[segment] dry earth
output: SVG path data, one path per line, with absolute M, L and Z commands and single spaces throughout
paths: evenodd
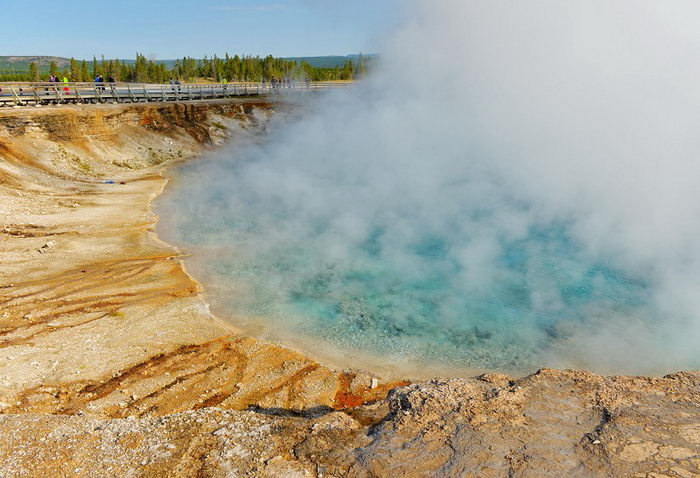
M 237 477 L 241 476 L 476 477 L 700 477 L 700 373 L 680 373 L 663 378 L 603 377 L 584 372 L 544 370 L 519 380 L 496 374 L 472 379 L 437 380 L 415 384 L 386 382 L 364 371 L 335 371 L 293 350 L 252 338 L 210 314 L 197 283 L 184 272 L 178 250 L 158 240 L 153 231 L 156 218 L 149 205 L 167 183 L 161 172 L 167 164 L 191 158 L 225 141 L 263 133 L 270 115 L 287 111 L 287 106 L 250 99 L 237 101 L 156 105 L 116 105 L 0 110 L 0 425 L 0 477 Z

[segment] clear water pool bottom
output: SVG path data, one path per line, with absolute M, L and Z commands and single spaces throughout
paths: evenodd
M 517 240 L 503 241 L 486 277 L 472 277 L 455 254 L 464 238 L 457 235 L 440 236 L 429 230 L 399 245 L 384 239 L 392 232 L 375 225 L 339 255 L 328 242 L 317 239 L 325 234 L 326 222 L 304 223 L 302 232 L 290 233 L 289 218 L 276 212 L 275 221 L 260 215 L 258 208 L 230 205 L 220 189 L 203 186 L 201 164 L 185 165 L 179 173 L 183 179 L 163 200 L 166 216 L 165 238 L 193 251 L 205 286 L 215 284 L 216 301 L 238 317 L 253 317 L 265 323 L 268 328 L 322 341 L 333 346 L 364 350 L 375 355 L 400 356 L 455 367 L 495 370 L 526 370 L 543 366 L 568 366 L 606 369 L 597 360 L 602 353 L 613 356 L 620 343 L 629 342 L 626 331 L 652 330 L 659 316 L 650 300 L 650 285 L 644 277 L 634 277 L 590 258 L 581 246 L 569 237 L 565 223 L 533 228 Z M 623 356 L 615 366 L 635 370 L 636 363 L 625 364 Z

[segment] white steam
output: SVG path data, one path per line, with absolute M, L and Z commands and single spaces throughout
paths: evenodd
M 562 227 L 580 254 L 643 283 L 644 314 L 608 308 L 567 326 L 566 332 L 523 365 L 584 366 L 605 371 L 663 371 L 700 365 L 700 59 L 700 3 L 694 1 L 608 0 L 442 0 L 438 2 L 417 1 L 404 8 L 402 26 L 388 35 L 377 70 L 364 84 L 315 104 L 304 119 L 284 127 L 263 147 L 208 164 L 206 177 L 190 185 L 191 196 L 208 198 L 197 216 L 246 218 L 251 224 L 236 234 L 220 230 L 216 241 L 235 243 L 237 260 L 253 262 L 276 251 L 312 250 L 313 256 L 299 260 L 291 274 L 271 276 L 277 295 L 258 300 L 281 300 L 289 291 L 291 277 L 335 267 L 369 267 L 379 259 L 409 282 L 440 272 L 414 249 L 427 238 L 444 238 L 445 258 L 438 264 L 450 277 L 448 294 L 436 290 L 439 326 L 447 330 L 464 320 L 463 298 L 489 300 L 514 273 L 523 274 L 529 308 L 522 323 L 511 319 L 498 326 L 507 339 L 489 346 L 505 350 L 525 343 L 532 349 L 543 345 L 541 337 L 522 331 L 536 323 L 538 314 L 553 316 L 566 310 L 557 279 L 547 271 L 571 268 L 571 275 L 582 272 L 557 255 L 552 265 L 529 261 L 517 272 L 503 267 L 502 259 L 509 249 L 539 247 L 528 242 L 534 230 Z M 367 240 L 378 232 L 379 258 L 366 254 Z M 392 314 L 398 330 L 416 325 L 401 320 L 410 310 Z M 472 356 L 470 366 L 499 366 L 497 361 Z M 505 369 L 518 359 L 517 353 L 504 361 Z M 499 317 L 485 318 L 499 324 Z

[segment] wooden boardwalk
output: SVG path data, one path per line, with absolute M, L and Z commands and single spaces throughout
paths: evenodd
M 120 103 L 157 102 L 201 100 L 280 94 L 293 91 L 310 91 L 341 86 L 340 84 L 328 83 L 314 83 L 294 82 L 273 84 L 269 83 L 188 84 L 174 85 L 131 83 L 42 83 L 0 82 L 0 107 L 7 106 L 11 107 L 48 105 L 55 104 L 103 103 L 107 102 Z

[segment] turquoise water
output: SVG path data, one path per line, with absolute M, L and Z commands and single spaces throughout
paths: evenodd
M 483 207 L 473 208 L 467 203 L 440 217 L 439 226 L 423 227 L 409 215 L 401 224 L 408 221 L 410 234 L 396 234 L 397 222 L 386 221 L 381 207 L 364 217 L 359 232 L 345 242 L 334 221 L 337 210 L 308 214 L 280 204 L 278 192 L 251 188 L 250 164 L 233 162 L 212 166 L 212 162 L 203 161 L 182 166 L 176 186 L 164 201 L 163 207 L 178 211 L 178 219 L 170 224 L 166 237 L 195 252 L 205 286 L 215 284 L 216 300 L 237 316 L 260 318 L 268 327 L 377 354 L 400 355 L 445 365 L 478 369 L 520 370 L 547 365 L 573 365 L 562 358 L 562 350 L 574 353 L 577 335 L 605 328 L 613 322 L 624 329 L 625 324 L 653 323 L 657 314 L 649 300 L 651 286 L 642 274 L 634 276 L 595 258 L 571 236 L 566 221 L 536 221 L 517 234 L 495 233 Z M 472 271 L 472 259 L 463 259 L 459 252 L 487 229 L 490 235 L 487 265 Z M 530 214 L 526 205 L 517 204 L 523 214 Z

